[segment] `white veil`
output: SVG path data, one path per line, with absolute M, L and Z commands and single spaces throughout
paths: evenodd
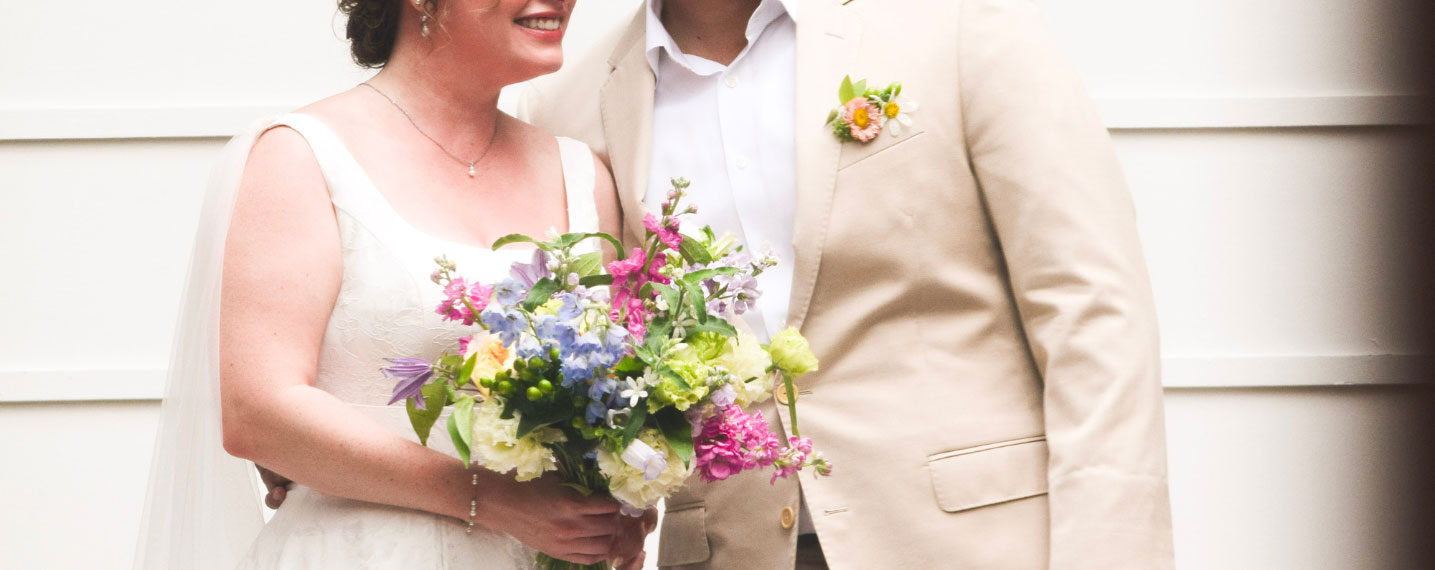
M 250 462 L 227 455 L 222 445 L 218 364 L 220 291 L 225 241 L 234 201 L 250 149 L 257 137 L 272 121 L 256 122 L 226 145 L 209 181 L 173 345 L 134 566 L 135 570 L 233 568 L 246 552 L 263 524 L 255 473 Z

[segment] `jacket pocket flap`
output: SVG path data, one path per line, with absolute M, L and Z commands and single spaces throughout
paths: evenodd
M 706 510 L 703 505 L 667 511 L 664 515 L 659 539 L 658 566 L 675 566 L 702 562 L 710 559 L 710 549 L 705 526 Z
M 928 465 L 938 505 L 945 512 L 957 512 L 988 505 L 1044 494 L 1048 491 L 1048 448 L 1044 435 L 986 445 L 929 456 Z

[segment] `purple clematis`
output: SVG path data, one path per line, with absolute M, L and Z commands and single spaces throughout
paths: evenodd
M 531 261 L 527 264 L 516 263 L 512 265 L 510 276 L 515 280 L 522 283 L 527 287 L 531 288 L 535 283 L 543 278 L 552 276 L 548 266 L 548 254 L 541 248 L 535 249 Z
M 392 404 L 406 398 L 413 398 L 415 407 L 419 410 L 426 410 L 426 404 L 421 390 L 426 381 L 433 375 L 433 366 L 429 361 L 417 358 L 385 358 L 394 365 L 380 368 L 386 377 L 397 381 L 392 397 L 388 403 Z

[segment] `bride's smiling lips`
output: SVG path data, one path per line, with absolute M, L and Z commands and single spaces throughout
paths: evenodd
M 561 11 L 547 11 L 528 14 L 514 20 L 514 23 L 524 31 L 544 40 L 558 41 L 562 39 L 566 26 L 566 13 Z

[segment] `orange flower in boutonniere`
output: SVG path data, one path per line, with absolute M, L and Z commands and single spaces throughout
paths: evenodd
M 865 78 L 855 83 L 847 75 L 839 88 L 839 101 L 843 104 L 828 115 L 827 124 L 838 139 L 844 142 L 868 142 L 884 131 L 893 136 L 900 136 L 902 129 L 913 124 L 911 116 L 918 108 L 916 101 L 901 95 L 902 85 L 895 81 L 883 89 L 868 89 Z

